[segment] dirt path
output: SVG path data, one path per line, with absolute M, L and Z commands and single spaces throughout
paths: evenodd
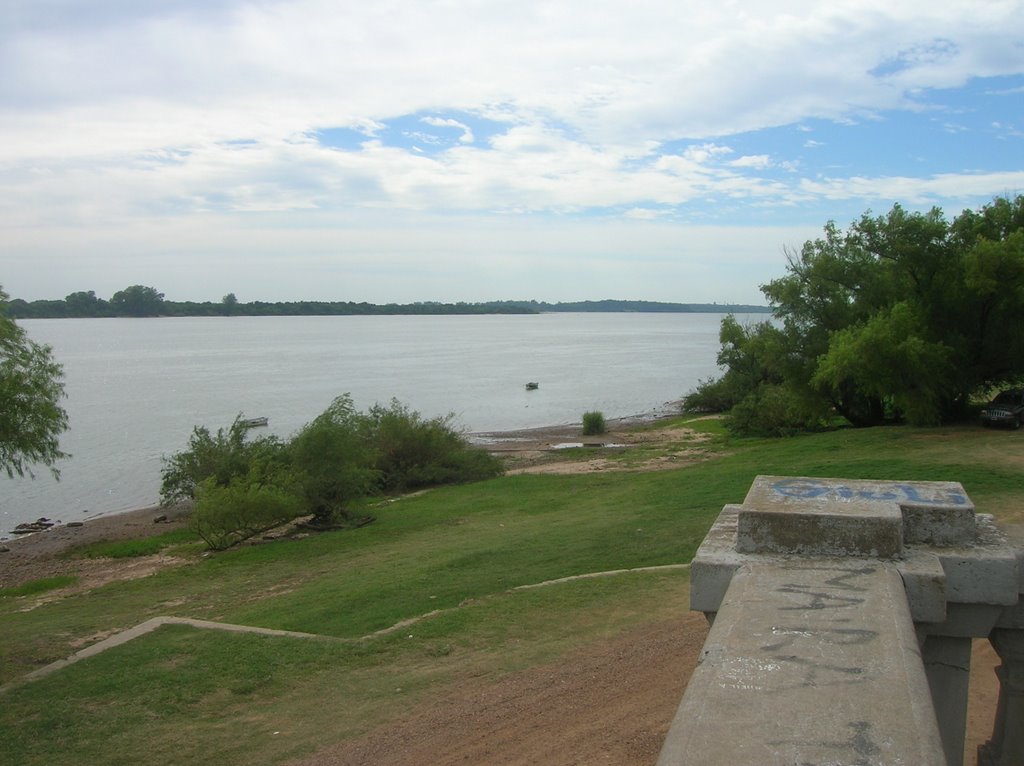
M 506 676 L 496 682 L 463 684 L 449 689 L 434 703 L 353 741 L 323 750 L 290 766 L 401 766 L 485 764 L 492 766 L 539 764 L 558 766 L 604 764 L 639 766 L 654 763 L 707 633 L 706 622 L 702 615 L 688 614 L 672 620 L 643 626 L 635 631 L 570 653 L 559 661 Z
M 589 766 L 596 763 L 623 766 L 653 766 L 706 637 L 707 627 L 702 615 L 690 614 L 650 625 L 574 652 L 556 662 L 513 674 L 492 683 L 469 683 L 450 688 L 433 704 L 414 711 L 355 740 L 323 750 L 287 766 L 464 766 L 468 764 L 494 766 Z M 992 668 L 996 659 L 988 643 L 976 641 L 964 764 L 974 764 L 978 745 L 990 737 L 997 686 Z

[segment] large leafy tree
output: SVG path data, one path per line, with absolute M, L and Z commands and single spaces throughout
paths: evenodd
M 0 288 L 0 467 L 10 477 L 32 475 L 31 467 L 37 463 L 48 467 L 55 478 L 59 476 L 56 461 L 68 456 L 59 449 L 59 437 L 68 427 L 68 415 L 61 405 L 64 394 L 62 366 L 53 359 L 50 347 L 33 342 L 21 327 L 6 315 L 6 294 Z
M 938 209 L 916 214 L 897 205 L 885 216 L 864 215 L 844 232 L 827 223 L 822 238 L 806 242 L 799 252 L 788 254 L 786 274 L 761 288 L 775 309 L 776 325 L 763 324 L 737 334 L 734 326 L 723 323 L 723 353 L 718 360 L 727 370 L 722 380 L 705 384 L 704 399 L 728 387 L 732 406 L 746 402 L 746 411 L 757 412 L 750 404 L 765 396 L 764 386 L 782 386 L 787 419 L 802 425 L 839 413 L 856 426 L 903 420 L 919 424 L 937 423 L 961 415 L 973 394 L 1024 379 L 1024 195 L 1013 199 L 999 198 L 979 211 L 966 211 L 949 223 Z M 753 368 L 762 371 L 760 378 L 743 372 Z
M 106 303 L 98 298 L 93 290 L 73 292 L 65 297 L 66 311 L 68 316 L 77 317 L 94 317 L 100 314 Z
M 154 287 L 139 285 L 133 285 L 113 294 L 109 302 L 110 306 L 118 315 L 136 317 L 158 316 L 163 308 L 164 294 L 159 292 Z

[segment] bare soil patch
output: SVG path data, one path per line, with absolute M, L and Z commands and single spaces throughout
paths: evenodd
M 100 559 L 68 558 L 63 555 L 70 549 L 99 542 L 138 539 L 184 527 L 186 523 L 187 507 L 165 508 L 154 507 L 123 513 L 101 516 L 85 521 L 80 527 L 63 524 L 13 540 L 0 541 L 0 587 L 12 587 L 34 580 L 57 575 L 74 575 L 80 578 L 79 584 L 66 592 L 88 589 L 117 580 L 132 579 L 150 574 L 164 567 L 182 564 L 181 559 L 158 555 L 127 559 Z
M 555 662 L 493 680 L 466 682 L 449 687 L 439 697 L 354 740 L 326 748 L 288 766 L 399 766 L 487 764 L 491 766 L 580 766 L 603 763 L 619 766 L 654 766 L 692 671 L 696 667 L 708 629 L 702 615 L 690 613 L 675 619 L 639 626 L 635 630 L 572 652 Z M 991 737 L 998 686 L 994 670 L 999 661 L 987 640 L 978 640 L 974 645 L 964 764 L 975 764 L 978 746 Z
M 600 435 L 583 435 L 581 424 L 572 424 L 508 432 L 482 433 L 472 435 L 472 440 L 503 459 L 509 475 L 526 474 L 579 474 L 612 471 L 644 471 L 672 469 L 709 459 L 713 454 L 706 446 L 711 439 L 710 435 L 681 426 L 637 428 L 646 421 L 641 417 L 609 421 L 609 431 Z M 567 451 L 577 446 L 586 450 Z
M 355 740 L 323 750 L 291 766 L 405 766 L 475 764 L 502 766 L 537 764 L 560 766 L 606 763 L 621 766 L 641 766 L 655 762 L 706 635 L 708 626 L 702 615 L 688 614 L 674 619 L 639 627 L 634 631 L 574 651 L 559 661 L 512 674 L 490 682 L 475 681 L 454 685 L 428 706 L 420 707 L 396 722 L 381 727 Z

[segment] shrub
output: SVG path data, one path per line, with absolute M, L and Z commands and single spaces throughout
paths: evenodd
M 164 466 L 161 472 L 161 501 L 166 504 L 182 500 L 195 498 L 198 484 L 211 477 L 218 486 L 227 487 L 234 478 L 248 474 L 255 464 L 269 465 L 284 463 L 283 444 L 275 437 L 264 437 L 251 441 L 247 441 L 248 430 L 239 414 L 227 430 L 220 428 L 213 436 L 206 427 L 195 427 L 189 440 L 187 449 L 172 456 L 164 458 Z
M 381 489 L 392 492 L 450 483 L 459 483 L 489 478 L 499 474 L 502 469 L 500 460 L 483 450 L 472 446 L 451 426 L 453 415 L 426 420 L 397 401 L 393 399 L 389 407 L 376 405 L 370 409 L 363 423 L 364 433 L 373 456 L 373 467 L 379 472 Z
M 732 409 L 725 418 L 725 426 L 732 433 L 743 436 L 765 436 L 769 437 L 790 436 L 802 431 L 814 430 L 820 427 L 821 422 L 819 417 L 809 411 L 801 400 L 787 388 L 781 385 L 763 384 L 755 391 L 747 396 Z
M 607 425 L 603 413 L 597 411 L 585 412 L 583 418 L 583 435 L 597 435 L 607 433 Z
M 215 436 L 204 428 L 195 427 L 187 450 L 164 460 L 162 499 L 195 498 L 192 527 L 211 548 L 222 549 L 298 515 L 313 514 L 308 526 L 319 529 L 365 525 L 372 517 L 353 519 L 346 508 L 351 501 L 382 490 L 393 491 L 489 478 L 502 472 L 501 461 L 485 451 L 471 446 L 451 425 L 451 416 L 426 420 L 394 399 L 388 407 L 376 405 L 366 415 L 356 411 L 348 394 L 337 397 L 326 410 L 286 443 L 270 437 L 248 442 L 240 415 L 228 430 L 219 429 Z
M 234 479 L 227 487 L 218 485 L 212 477 L 202 481 L 197 488 L 195 507 L 190 518 L 190 528 L 200 536 L 212 550 L 223 550 L 241 541 L 291 520 L 304 513 L 301 499 L 294 492 L 278 486 L 256 484 L 247 477 Z
M 342 525 L 350 521 L 346 506 L 351 500 L 375 492 L 380 482 L 380 472 L 373 467 L 373 456 L 365 438 L 365 419 L 355 410 L 350 396 L 346 394 L 336 398 L 325 411 L 301 430 L 288 445 L 292 476 L 309 513 L 313 514 L 312 526 L 326 528 Z
M 734 386 L 730 385 L 731 381 L 724 377 L 717 380 L 709 378 L 698 382 L 696 389 L 685 395 L 682 401 L 682 408 L 683 412 L 704 413 L 718 413 L 727 411 L 738 403 L 737 392 Z

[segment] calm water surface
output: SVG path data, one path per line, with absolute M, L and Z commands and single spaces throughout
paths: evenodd
M 55 483 L 44 469 L 34 481 L 0 478 L 0 537 L 19 523 L 44 516 L 66 522 L 153 504 L 158 501 L 161 458 L 183 449 L 194 425 L 225 427 L 239 414 L 269 417 L 271 433 L 287 437 L 318 414 L 339 394 L 350 392 L 359 410 L 395 398 L 426 416 L 455 414 L 459 425 L 469 431 L 507 430 L 580 421 L 583 411 L 600 410 L 609 418 L 651 412 L 679 399 L 701 379 L 717 374 L 719 314 L 545 314 L 518 316 L 362 317 L 262 317 L 145 319 L 24 320 L 20 323 L 34 341 L 50 344 L 64 368 L 70 426 L 61 447 L 73 456 L 61 464 L 62 481 Z M 539 390 L 526 392 L 525 382 L 539 381 Z

